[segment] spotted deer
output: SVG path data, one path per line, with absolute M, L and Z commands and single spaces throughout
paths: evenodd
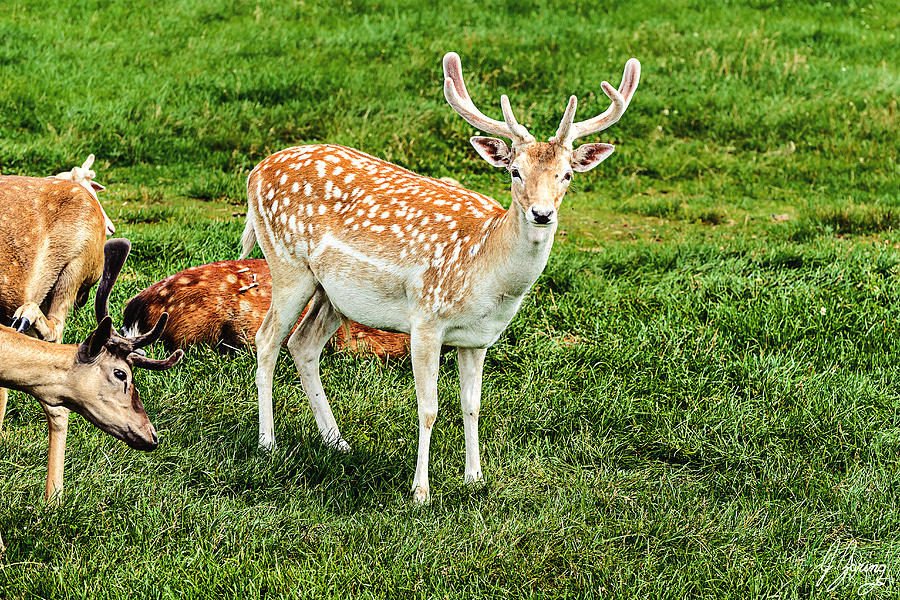
M 188 268 L 151 285 L 129 300 L 123 314 L 123 330 L 128 334 L 135 335 L 149 330 L 165 311 L 170 317 L 159 339 L 169 348 L 181 348 L 200 343 L 206 343 L 220 350 L 236 349 L 253 342 L 254 336 L 271 304 L 272 290 L 271 276 L 265 260 L 259 258 L 234 261 L 220 261 Z M 385 332 L 349 322 L 335 338 L 335 346 L 363 354 L 370 353 L 380 357 L 402 357 L 408 354 L 409 336 L 405 334 Z
M 105 432 L 123 441 L 133 448 L 146 451 L 153 450 L 158 445 L 158 436 L 145 411 L 134 383 L 132 368 L 163 370 L 174 366 L 183 354 L 181 349 L 164 360 L 150 359 L 140 349 L 156 340 L 165 326 L 167 315 L 163 315 L 147 335 L 129 338 L 120 336 L 113 327 L 108 312 L 108 296 L 131 247 L 127 239 L 115 239 L 106 243 L 102 276 L 95 299 L 95 309 L 98 325 L 82 344 L 55 344 L 33 338 L 0 325 L 0 385 L 25 392 L 36 398 L 47 413 L 49 434 L 49 454 L 45 495 L 47 501 L 62 492 L 67 418 L 62 429 L 54 418 L 54 409 L 74 411 Z
M 348 452 L 349 446 L 341 435 L 321 384 L 318 365 L 321 349 L 345 317 L 372 327 L 409 333 L 419 421 L 418 455 L 412 489 L 417 503 L 430 500 L 428 465 L 430 440 L 438 409 L 437 382 L 441 344 L 457 347 L 466 450 L 465 481 L 482 480 L 478 440 L 478 421 L 485 349 L 497 341 L 546 265 L 557 226 L 558 209 L 574 172 L 590 171 L 613 152 L 613 145 L 596 142 L 573 148 L 574 140 L 603 130 L 615 123 L 625 111 L 639 82 L 640 62 L 628 60 L 619 90 L 605 82 L 600 85 L 612 103 L 605 112 L 585 121 L 574 122 L 577 99 L 572 95 L 555 135 L 547 143 L 539 142 L 515 119 L 507 96 L 501 96 L 502 122 L 485 116 L 476 108 L 464 84 L 459 56 L 451 51 L 443 59 L 445 97 L 455 112 L 477 129 L 509 139 L 513 145 L 492 137 L 472 137 L 471 144 L 489 164 L 509 170 L 512 201 L 508 210 L 486 196 L 455 185 L 419 175 L 359 151 L 335 145 L 294 146 L 271 155 L 255 167 L 248 178 L 248 217 L 242 240 L 244 256 L 259 242 L 272 273 L 272 305 L 256 335 L 260 446 L 269 450 L 275 447 L 272 405 L 272 377 L 280 345 L 311 296 L 309 311 L 287 342 L 322 436 L 332 447 Z

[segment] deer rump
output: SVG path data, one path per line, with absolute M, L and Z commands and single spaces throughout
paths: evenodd
M 124 311 L 123 328 L 130 335 L 148 331 L 163 312 L 169 313 L 169 319 L 160 338 L 168 350 L 206 343 L 222 353 L 255 343 L 255 335 L 270 307 L 272 286 L 269 268 L 264 258 L 233 261 L 221 261 L 189 268 L 157 282 L 130 299 Z M 347 321 L 332 341 L 336 349 L 346 348 L 361 354 L 371 353 L 380 357 L 401 357 L 408 354 L 410 341 L 407 334 L 386 332 Z

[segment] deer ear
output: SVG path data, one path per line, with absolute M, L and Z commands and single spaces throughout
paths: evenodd
M 93 181 L 91 181 L 91 186 L 94 190 L 98 192 L 105 191 L 105 186 Z
M 89 336 L 79 347 L 77 354 L 77 358 L 78 362 L 85 363 L 93 362 L 103 349 L 111 337 L 112 329 L 112 322 L 110 317 L 106 316 Z
M 511 150 L 503 140 L 497 138 L 476 136 L 470 138 L 470 142 L 483 159 L 493 166 L 498 167 L 508 167 L 510 160 Z
M 581 145 L 574 152 L 570 163 L 574 171 L 579 172 L 585 172 L 591 170 L 613 153 L 615 146 L 603 143 L 590 143 Z

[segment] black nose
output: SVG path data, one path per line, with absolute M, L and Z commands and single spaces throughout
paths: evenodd
M 554 211 L 552 209 L 544 211 L 532 207 L 531 210 L 534 220 L 535 224 L 549 224 Z

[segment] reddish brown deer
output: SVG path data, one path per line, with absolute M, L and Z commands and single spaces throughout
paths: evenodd
M 115 239 L 106 243 L 102 278 L 95 298 L 95 312 L 99 326 L 80 344 L 55 344 L 33 338 L 0 325 L 0 346 L 2 353 L 0 364 L 0 385 L 30 394 L 48 411 L 49 435 L 49 455 L 45 496 L 48 500 L 62 491 L 66 431 L 56 429 L 51 414 L 56 409 L 74 411 L 105 432 L 125 442 L 132 448 L 148 451 L 158 446 L 158 436 L 143 407 L 133 379 L 132 369 L 136 367 L 155 370 L 167 369 L 178 363 L 183 353 L 179 350 L 164 360 L 148 359 L 140 348 L 156 341 L 167 320 L 165 313 L 147 335 L 128 339 L 117 334 L 108 315 L 108 296 L 131 247 L 127 239 Z
M 149 330 L 165 311 L 170 316 L 160 338 L 168 348 L 182 348 L 199 343 L 205 343 L 219 349 L 235 349 L 251 343 L 270 306 L 272 286 L 270 272 L 266 261 L 260 258 L 234 261 L 223 261 L 192 267 L 168 277 L 150 286 L 131 299 L 124 310 L 123 332 L 133 335 Z M 401 357 L 408 354 L 409 336 L 405 334 L 383 332 L 351 322 L 335 339 L 335 346 L 361 353 L 371 353 L 381 357 Z
M 275 447 L 272 407 L 272 379 L 278 348 L 311 297 L 309 312 L 287 342 L 319 428 L 327 444 L 345 451 L 350 447 L 341 435 L 320 381 L 318 363 L 321 349 L 346 316 L 367 326 L 410 333 L 419 422 L 419 448 L 413 487 L 415 501 L 429 501 L 428 458 L 431 434 L 437 415 L 437 381 L 441 344 L 457 347 L 466 448 L 465 480 L 482 479 L 477 431 L 483 364 L 487 347 L 497 341 L 546 265 L 556 229 L 558 209 L 574 172 L 589 171 L 612 153 L 612 145 L 592 142 L 573 149 L 573 141 L 613 125 L 625 111 L 638 84 L 640 67 L 637 59 L 627 61 L 619 90 L 604 81 L 600 86 L 613 103 L 604 113 L 585 121 L 573 123 L 577 99 L 572 95 L 555 136 L 546 143 L 538 142 L 513 116 L 507 96 L 501 96 L 503 122 L 488 118 L 475 107 L 465 87 L 458 55 L 449 52 L 443 59 L 445 98 L 459 115 L 476 128 L 512 140 L 512 146 L 497 138 L 472 137 L 472 145 L 490 165 L 506 168 L 512 177 L 510 210 L 479 193 L 416 174 L 353 149 L 331 145 L 292 147 L 269 156 L 253 169 L 248 180 L 248 218 L 242 241 L 245 256 L 259 242 L 272 273 L 272 304 L 256 336 L 258 351 L 256 381 L 259 397 L 261 447 Z

